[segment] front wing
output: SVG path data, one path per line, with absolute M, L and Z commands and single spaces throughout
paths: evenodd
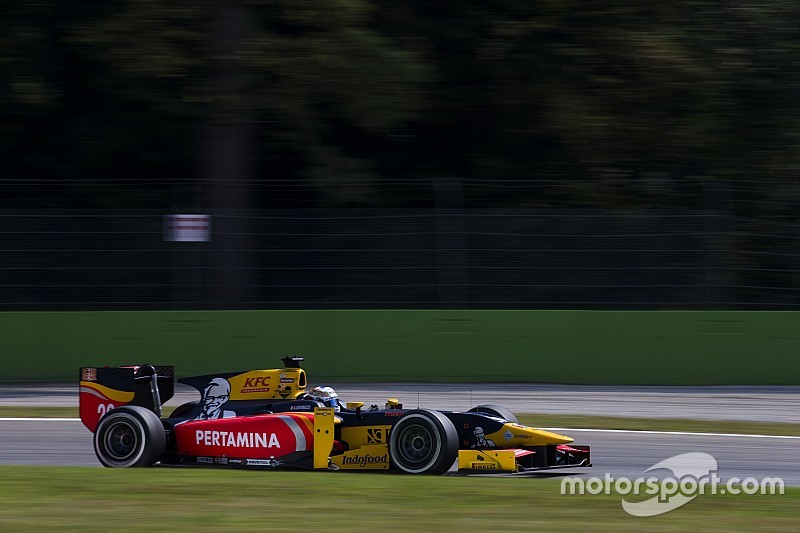
M 462 474 L 510 473 L 518 474 L 539 472 L 545 470 L 591 466 L 590 450 L 589 446 L 569 445 L 550 445 L 527 448 L 510 449 L 458 450 L 458 472 Z

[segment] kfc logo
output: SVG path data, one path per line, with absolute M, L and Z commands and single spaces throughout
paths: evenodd
M 244 385 L 241 391 L 242 393 L 261 392 L 269 392 L 269 376 L 261 376 L 259 377 L 254 377 L 246 378 Z

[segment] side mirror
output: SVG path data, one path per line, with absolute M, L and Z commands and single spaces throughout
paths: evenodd
M 359 419 L 363 419 L 362 413 L 361 411 L 363 406 L 363 402 L 347 402 L 346 404 L 349 410 L 350 409 L 355 409 L 357 418 Z
M 388 410 L 397 409 L 402 409 L 402 405 L 397 398 L 391 398 L 387 400 L 385 408 Z

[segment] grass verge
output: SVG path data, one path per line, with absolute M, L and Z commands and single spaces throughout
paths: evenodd
M 24 406 L 0 406 L 0 418 L 75 418 L 79 417 L 78 407 L 76 407 Z M 164 407 L 163 411 L 164 415 L 169 415 L 175 407 Z
M 74 418 L 78 417 L 78 407 L 51 407 L 47 406 L 43 407 L 9 406 L 0 406 L 0 417 L 7 418 L 14 418 L 18 417 L 25 418 Z
M 0 530 L 5 531 L 97 531 L 112 528 L 134 531 L 290 531 L 319 529 L 325 531 L 433 531 L 440 530 L 567 531 L 640 531 L 645 528 L 661 531 L 712 531 L 797 530 L 800 489 L 787 488 L 785 495 L 727 496 L 700 496 L 682 508 L 657 517 L 633 518 L 622 511 L 619 495 L 562 496 L 557 479 L 529 479 L 426 477 L 361 473 L 267 472 L 160 468 L 120 470 L 58 467 L 0 467 Z

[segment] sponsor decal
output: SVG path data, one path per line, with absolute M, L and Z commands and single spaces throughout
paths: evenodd
M 290 384 L 295 382 L 295 379 L 290 377 L 286 377 L 286 375 L 284 374 L 280 374 L 280 382 L 286 384 Z
M 470 468 L 474 470 L 497 470 L 497 464 L 495 463 L 470 462 Z
M 225 410 L 224 406 L 230 398 L 231 385 L 227 379 L 218 377 L 210 380 L 209 384 L 204 388 L 201 411 L 196 419 L 201 420 L 227 418 L 236 416 L 236 412 L 229 410 Z
M 212 464 L 214 463 L 214 459 L 210 457 L 202 457 L 202 456 L 196 458 L 196 462 L 199 463 Z
M 247 432 L 204 430 L 197 429 L 195 433 L 196 444 L 208 446 L 219 446 L 243 448 L 281 448 L 280 443 L 275 433 L 261 433 Z
M 262 386 L 268 384 L 269 376 L 261 376 L 259 377 L 254 377 L 246 378 L 243 388 L 252 388 Z
M 303 405 L 293 405 L 291 406 L 291 410 L 309 410 L 313 408 L 310 404 L 305 404 Z
M 484 430 L 482 427 L 475 427 L 473 431 L 474 437 L 475 435 L 476 442 L 473 448 L 491 447 L 495 447 L 495 442 L 491 439 L 486 438 Z
M 254 377 L 246 378 L 243 386 L 241 390 L 241 394 L 242 393 L 270 392 L 269 383 L 269 376 L 260 376 L 258 377 Z
M 384 464 L 388 463 L 388 454 L 377 456 L 367 454 L 363 455 L 356 454 L 351 456 L 344 456 L 342 459 L 342 465 L 350 464 L 357 465 L 363 468 L 364 467 L 369 464 Z
M 400 411 L 390 410 L 385 413 L 385 416 L 394 416 L 398 417 L 401 416 L 406 413 Z
M 218 457 L 214 459 L 214 462 L 217 464 L 227 465 L 228 463 L 228 459 L 224 457 Z
M 97 380 L 96 368 L 82 368 L 82 381 L 91 381 L 93 382 Z
M 381 428 L 367 428 L 367 444 L 381 444 L 385 443 L 386 439 L 386 431 Z
M 273 459 L 247 459 L 246 462 L 247 466 L 256 466 L 277 467 L 282 463 L 280 461 Z
M 231 458 L 227 460 L 229 464 L 234 464 L 239 465 L 243 463 L 243 460 L 241 459 L 235 458 Z
M 504 438 L 507 440 L 511 440 L 514 436 L 509 429 L 504 434 Z

